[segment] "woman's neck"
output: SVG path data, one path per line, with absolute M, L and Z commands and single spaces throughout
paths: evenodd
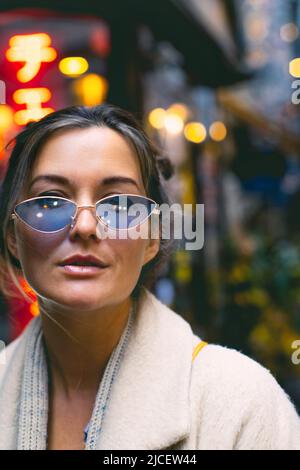
M 47 310 L 43 306 L 41 316 L 45 348 L 52 385 L 65 393 L 67 397 L 81 392 L 96 391 L 98 387 L 108 361 L 126 326 L 133 300 L 130 297 L 117 306 L 110 306 L 97 311 L 84 313 L 72 316 Z

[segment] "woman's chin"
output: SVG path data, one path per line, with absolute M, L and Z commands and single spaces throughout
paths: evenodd
M 94 310 L 102 307 L 104 302 L 107 300 L 107 296 L 103 294 L 102 296 L 100 293 L 96 296 L 94 291 L 90 296 L 87 292 L 85 295 L 79 295 L 66 299 L 62 303 L 63 306 L 71 308 L 73 312 L 78 311 L 78 312 L 85 311 Z
M 106 287 L 105 292 L 95 292 L 95 289 L 91 290 L 87 289 L 84 292 L 79 289 L 75 292 L 69 291 L 67 297 L 65 292 L 60 295 L 58 291 L 54 294 L 49 292 L 43 296 L 42 306 L 44 305 L 46 311 L 57 311 L 66 312 L 74 315 L 75 313 L 82 314 L 85 312 L 91 312 L 101 308 L 107 303 L 108 297 L 108 290 Z

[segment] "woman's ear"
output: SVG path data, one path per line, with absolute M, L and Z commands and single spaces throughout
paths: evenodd
M 145 250 L 144 261 L 143 266 L 153 259 L 157 254 L 159 250 L 160 246 L 160 239 L 149 239 L 148 245 L 147 246 Z

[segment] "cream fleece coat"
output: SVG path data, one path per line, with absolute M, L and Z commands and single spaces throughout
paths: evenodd
M 119 372 L 113 386 L 98 448 L 104 450 L 173 449 L 177 450 L 222 449 L 300 449 L 300 419 L 291 401 L 272 376 L 268 370 L 238 351 L 212 344 L 206 345 L 192 361 L 192 354 L 201 339 L 193 333 L 189 323 L 161 302 L 150 291 L 145 290 Z M 25 331 L 0 354 L 0 449 L 16 449 L 19 398 L 24 358 Z

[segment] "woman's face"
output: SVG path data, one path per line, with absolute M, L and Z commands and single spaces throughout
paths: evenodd
M 68 227 L 60 232 L 47 234 L 34 231 L 19 220 L 15 219 L 15 236 L 9 238 L 9 247 L 13 254 L 20 260 L 25 278 L 44 305 L 72 311 L 90 311 L 106 306 L 119 304 L 129 297 L 137 282 L 143 265 L 152 259 L 157 254 L 159 247 L 159 240 L 142 238 L 134 239 L 128 237 L 124 239 L 101 237 L 99 225 L 93 209 L 83 209 L 79 211 L 74 228 Z M 127 193 L 141 195 L 146 195 L 138 158 L 126 140 L 116 132 L 106 127 L 94 127 L 86 129 L 74 129 L 66 131 L 60 131 L 49 139 L 42 148 L 35 162 L 27 189 L 22 200 L 38 196 L 46 192 L 71 199 L 79 205 L 92 205 L 101 198 L 116 193 Z M 63 260 L 78 253 L 94 255 L 109 266 L 100 270 L 95 274 L 83 277 L 68 274 L 59 264 Z M 66 179 L 65 183 L 40 179 L 31 185 L 32 181 L 42 175 L 57 175 Z M 104 185 L 102 180 L 116 176 L 115 182 Z M 119 182 L 117 177 L 129 177 L 133 182 Z

